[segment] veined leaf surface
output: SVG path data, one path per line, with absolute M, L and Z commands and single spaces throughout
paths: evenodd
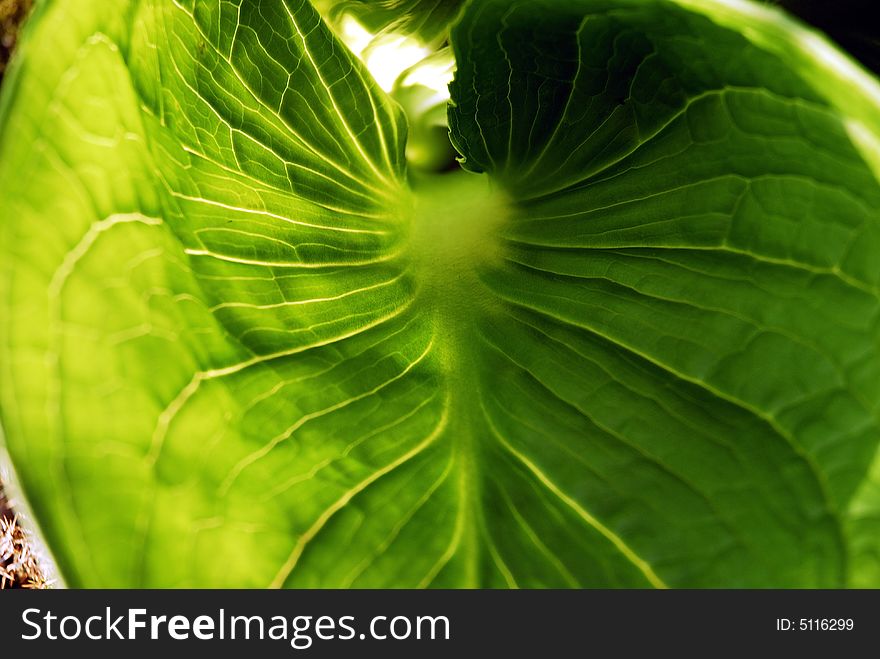
M 24 492 L 68 583 L 75 586 L 656 587 L 880 585 L 880 431 L 880 259 L 880 87 L 828 43 L 776 12 L 747 3 L 652 0 L 485 0 L 469 5 L 450 35 L 458 66 L 449 113 L 451 136 L 469 172 L 406 175 L 406 118 L 304 0 L 44 2 L 34 19 L 0 103 L 1 421 Z

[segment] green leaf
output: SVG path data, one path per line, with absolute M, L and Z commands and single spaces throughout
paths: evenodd
M 489 0 L 468 13 L 452 34 L 458 67 L 449 125 L 467 168 L 494 176 L 515 200 L 515 211 L 503 230 L 507 264 L 483 279 L 520 322 L 497 332 L 496 347 L 530 381 L 532 401 L 542 392 L 570 421 L 553 434 L 592 465 L 594 452 L 580 439 L 590 425 L 638 465 L 611 482 L 634 502 L 649 494 L 657 512 L 626 521 L 664 558 L 676 553 L 661 538 L 682 538 L 689 549 L 662 572 L 668 581 L 696 585 L 877 585 L 877 511 L 876 474 L 880 369 L 876 320 L 880 298 L 880 187 L 877 174 L 878 86 L 824 41 L 777 13 L 749 4 L 632 2 L 506 2 Z M 512 426 L 506 431 L 514 448 L 570 493 L 582 485 L 582 475 L 564 476 L 539 437 Z M 549 411 L 533 405 L 519 415 L 523 427 L 541 426 Z
M 390 32 L 415 36 L 427 44 L 439 45 L 446 40 L 448 29 L 458 16 L 466 0 L 323 0 L 329 13 L 349 13 L 358 18 L 367 29 L 374 33 Z
M 396 258 L 402 224 L 404 126 L 401 113 L 331 34 L 307 2 L 218 3 L 116 2 L 47 3 L 34 23 L 4 102 L 0 147 L 3 265 L 3 427 L 25 492 L 70 585 L 263 585 L 285 578 L 284 570 L 336 506 L 421 447 L 437 416 L 433 392 L 400 380 L 418 364 L 431 337 L 407 310 L 412 287 Z M 409 435 L 368 440 L 386 425 Z M 242 552 L 261 559 L 241 569 Z M 322 573 L 311 568 L 303 575 L 319 582 Z M 378 408 L 383 395 L 398 402 Z
M 404 116 L 304 0 L 246 2 L 71 0 L 43 3 L 31 22 L 0 102 L 0 421 L 21 486 L 66 581 L 73 586 L 596 587 L 879 586 L 880 578 L 880 460 L 877 456 L 880 391 L 880 226 L 880 86 L 815 34 L 775 12 L 746 3 L 651 0 L 485 0 L 469 5 L 450 37 L 458 65 L 448 122 L 468 172 L 406 175 Z

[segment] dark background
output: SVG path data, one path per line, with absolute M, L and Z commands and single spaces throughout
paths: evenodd
M 880 73 L 880 23 L 873 12 L 880 9 L 879 0 L 771 0 L 773 4 L 781 6 L 804 21 L 820 29 L 867 67 L 876 73 Z
M 56 590 L 9 592 L 0 597 L 0 657 L 64 656 L 83 652 L 90 658 L 130 656 L 193 657 L 329 657 L 437 658 L 471 657 L 664 657 L 840 657 L 873 656 L 880 644 L 880 591 L 754 590 L 654 590 L 390 591 L 361 590 L 227 591 L 147 591 Z M 308 650 L 293 650 L 285 641 L 211 641 L 191 640 L 95 641 L 84 639 L 75 641 L 21 640 L 21 635 L 35 632 L 20 621 L 23 610 L 32 607 L 61 616 L 75 614 L 82 618 L 103 612 L 108 605 L 118 616 L 129 608 L 146 608 L 149 615 L 214 615 L 221 607 L 230 615 L 303 615 L 356 616 L 355 629 L 365 631 L 372 616 L 446 615 L 450 622 L 450 640 L 316 640 Z M 854 622 L 854 631 L 776 631 L 776 618 L 851 618 Z

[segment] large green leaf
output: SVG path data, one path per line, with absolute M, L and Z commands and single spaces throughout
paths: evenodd
M 1 419 L 21 485 L 69 584 L 83 586 L 880 586 L 880 329 L 880 259 L 880 91 L 876 82 L 823 40 L 775 12 L 747 3 L 679 0 L 485 0 L 471 4 L 451 35 L 458 66 L 449 118 L 453 139 L 471 173 L 405 176 L 403 116 L 303 0 L 245 2 L 72 0 L 42 5 L 0 101 Z

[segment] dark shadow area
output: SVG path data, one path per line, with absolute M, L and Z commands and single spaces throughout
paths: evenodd
M 775 4 L 781 6 L 805 22 L 823 31 L 852 56 L 875 73 L 880 73 L 880 23 L 872 16 L 878 5 L 875 0 L 770 0 Z

